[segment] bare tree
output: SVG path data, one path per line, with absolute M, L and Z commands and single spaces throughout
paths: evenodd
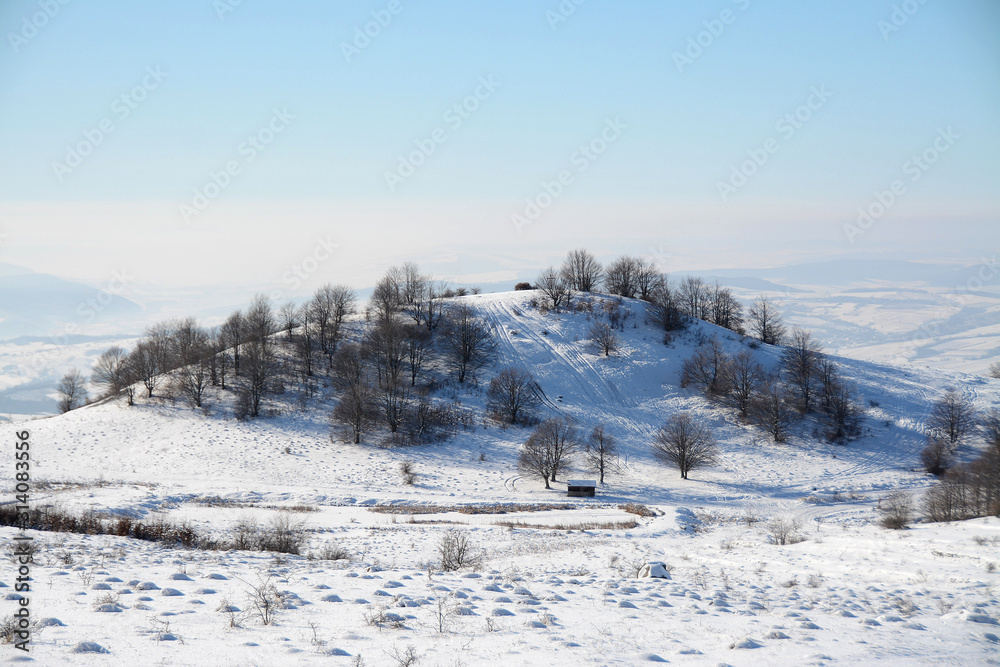
M 710 395 L 723 395 L 728 392 L 727 379 L 728 375 L 727 368 L 731 362 L 730 357 L 725 351 L 717 336 L 713 335 L 710 339 L 698 347 L 692 356 L 683 361 L 680 381 L 681 387 L 686 387 L 692 383 Z
M 617 352 L 619 348 L 620 342 L 618 337 L 614 330 L 608 323 L 599 321 L 593 324 L 589 332 L 589 337 L 607 357 L 613 352 Z
M 423 324 L 428 330 L 433 331 L 441 321 L 444 315 L 445 307 L 445 294 L 449 291 L 445 282 L 437 282 L 428 280 L 425 285 L 422 298 L 418 308 L 419 316 L 417 324 Z
M 58 386 L 58 391 L 59 395 L 58 404 L 59 410 L 64 413 L 76 408 L 85 403 L 87 399 L 87 392 L 85 387 L 87 380 L 78 369 L 73 368 L 62 377 Z
M 743 306 L 735 297 L 730 289 L 722 286 L 717 282 L 709 290 L 709 309 L 712 323 L 733 331 L 743 332 Z
M 539 290 L 550 300 L 552 308 L 557 310 L 562 306 L 568 306 L 571 298 L 571 291 L 567 284 L 558 272 L 553 267 L 549 267 L 541 272 L 536 280 L 535 287 Z
M 584 454 L 584 459 L 588 468 L 598 473 L 600 484 L 604 483 L 606 475 L 618 470 L 617 455 L 618 450 L 614 436 L 607 431 L 604 424 L 599 424 L 594 427 L 589 436 Z
M 275 372 L 275 360 L 273 348 L 268 339 L 253 339 L 245 344 L 243 357 L 244 372 L 241 390 L 246 393 L 249 403 L 248 417 L 254 418 L 258 417 L 264 397 L 269 393 L 271 381 Z
M 994 362 L 989 368 L 988 372 L 989 376 L 996 379 L 1000 379 L 1000 362 Z
M 679 286 L 679 298 L 682 309 L 689 317 L 705 320 L 709 319 L 711 305 L 710 300 L 711 292 L 709 287 L 700 277 L 690 276 L 685 276 Z
M 270 299 L 263 295 L 257 295 L 252 302 L 245 318 L 245 332 L 247 341 L 244 345 L 244 380 L 242 390 L 247 394 L 249 402 L 249 417 L 254 418 L 258 417 L 263 399 L 270 390 L 270 386 L 276 371 L 276 360 L 272 335 L 277 330 L 277 322 L 271 309 Z
M 91 374 L 91 382 L 96 385 L 104 387 L 107 395 L 117 395 L 123 392 L 126 396 L 128 405 L 133 405 L 135 390 L 135 376 L 126 351 L 119 346 L 113 346 L 101 354 Z
M 405 354 L 410 377 L 410 386 L 414 387 L 424 365 L 432 349 L 432 337 L 430 331 L 426 328 L 418 324 L 405 326 L 404 334 Z
M 299 308 L 291 301 L 287 301 L 279 308 L 279 319 L 282 329 L 286 331 L 287 337 L 291 339 L 293 330 L 299 326 Z
M 328 356 L 328 364 L 332 366 L 332 358 L 338 343 L 342 336 L 342 326 L 347 317 L 354 312 L 356 303 L 356 295 L 353 289 L 344 285 L 334 285 L 326 284 L 317 289 L 308 305 L 309 319 L 316 326 L 318 333 L 318 341 L 321 351 Z
M 159 373 L 166 373 L 176 367 L 176 361 L 171 353 L 174 349 L 174 334 L 177 322 L 173 321 L 165 321 L 156 323 L 146 328 L 144 338 L 156 359 L 156 365 Z
M 409 385 L 403 381 L 407 352 L 406 327 L 396 314 L 378 320 L 366 336 L 363 349 L 365 356 L 371 360 L 376 372 L 376 382 L 378 389 L 378 402 L 390 431 L 395 434 L 404 418 L 409 398 Z
M 520 451 L 518 465 L 520 470 L 526 474 L 537 475 L 543 480 L 546 489 L 550 489 L 549 481 L 554 481 L 560 468 L 567 466 L 577 447 L 576 429 L 565 419 L 552 418 L 543 422 L 536 428 L 523 445 Z
M 409 312 L 418 307 L 423 295 L 429 278 L 420 272 L 418 265 L 413 262 L 406 262 L 398 269 L 399 283 L 399 297 L 401 306 Z
M 251 303 L 244 318 L 245 334 L 247 340 L 255 340 L 262 341 L 270 338 L 279 328 L 278 321 L 274 314 L 269 297 L 263 294 L 256 294 Z
M 592 254 L 583 249 L 577 249 L 569 252 L 560 269 L 560 275 L 562 279 L 571 290 L 583 292 L 590 292 L 597 288 L 603 270 L 601 265 Z
M 728 389 L 728 397 L 733 406 L 739 410 L 742 417 L 746 418 L 749 414 L 751 402 L 760 385 L 766 377 L 766 373 L 761 365 L 755 361 L 753 355 L 747 350 L 741 350 L 730 362 L 724 366 L 724 382 Z
M 785 329 L 782 323 L 781 315 L 776 305 L 764 295 L 752 303 L 749 313 L 749 328 L 754 336 L 766 344 L 779 345 L 785 336 Z
M 782 442 L 786 439 L 788 430 L 795 419 L 795 413 L 789 393 L 783 382 L 779 378 L 771 377 L 764 381 L 750 405 L 750 414 L 751 420 L 770 434 L 775 442 Z
M 820 363 L 822 352 L 820 346 L 812 337 L 810 333 L 797 327 L 792 332 L 791 339 L 782 356 L 783 367 L 790 387 L 798 400 L 800 412 L 809 413 L 813 407 L 814 398 L 820 378 Z
M 659 271 L 656 265 L 652 260 L 640 257 L 634 259 L 634 263 L 636 271 L 636 288 L 638 297 L 643 300 L 650 301 L 658 285 L 664 278 L 663 274 Z
M 447 320 L 443 334 L 446 348 L 449 354 L 449 359 L 460 383 L 464 383 L 467 377 L 491 359 L 495 349 L 496 341 L 490 326 L 482 319 L 472 307 L 466 304 L 460 304 L 449 309 Z
M 225 336 L 223 332 L 223 327 L 218 327 L 214 332 L 210 340 L 210 344 L 214 352 L 213 358 L 215 375 L 213 375 L 213 384 L 219 384 L 224 391 L 226 388 L 226 379 L 227 369 L 231 367 L 233 362 L 233 355 L 230 348 L 227 346 Z
M 147 397 L 152 397 L 159 380 L 161 369 L 159 365 L 159 358 L 155 344 L 148 340 L 142 339 L 129 355 L 129 362 L 137 380 L 142 381 L 147 391 Z
M 175 355 L 178 361 L 178 366 L 173 379 L 174 386 L 188 401 L 193 407 L 202 408 L 204 394 L 210 382 L 210 364 L 214 354 L 209 344 L 209 333 L 199 326 L 193 318 L 186 318 L 175 331 L 176 348 Z
M 665 275 L 654 287 L 650 295 L 647 311 L 652 322 L 666 333 L 682 329 L 685 325 L 684 316 L 679 307 L 676 292 Z
M 604 275 L 605 288 L 608 293 L 634 299 L 639 288 L 638 281 L 639 266 L 636 259 L 628 256 L 621 256 L 606 267 Z
M 934 405 L 930 416 L 927 421 L 927 429 L 938 438 L 944 440 L 952 450 L 961 445 L 976 427 L 976 413 L 972 405 L 955 389 L 949 388 L 941 400 Z
M 245 325 L 243 316 L 240 310 L 236 310 L 230 315 L 222 326 L 220 332 L 224 347 L 231 350 L 234 372 L 235 375 L 239 375 L 242 345 L 244 339 Z
M 714 438 L 711 433 L 704 425 L 693 418 L 687 413 L 678 413 L 671 416 L 656 434 L 652 446 L 652 452 L 655 458 L 664 464 L 677 467 L 682 479 L 688 479 L 688 474 L 691 470 L 713 464 L 716 457 L 717 449 Z
M 860 434 L 861 417 L 862 411 L 855 398 L 853 389 L 845 382 L 839 381 L 831 387 L 827 400 L 825 413 L 830 424 L 829 440 L 836 442 L 855 438 Z
M 363 434 L 375 420 L 375 390 L 360 345 L 350 343 L 341 347 L 335 355 L 332 372 L 335 386 L 340 392 L 339 399 L 331 418 L 334 424 L 345 427 L 350 431 L 355 444 L 360 443 Z
M 540 390 L 531 373 L 521 368 L 510 366 L 501 369 L 491 381 L 486 395 L 487 403 L 487 409 L 498 419 L 510 424 L 514 424 L 529 418 L 533 412 L 541 403 Z
M 365 338 L 363 350 L 366 356 L 370 358 L 376 371 L 376 379 L 379 384 L 400 382 L 403 373 L 407 355 L 406 332 L 405 326 L 397 315 L 392 315 L 386 318 L 379 318 L 369 330 Z
M 402 270 L 398 267 L 391 267 L 377 283 L 369 300 L 369 308 L 377 319 L 383 319 L 391 316 L 398 312 L 403 305 L 403 284 L 405 279 Z
M 295 355 L 299 362 L 299 367 L 304 378 L 310 378 L 314 375 L 313 362 L 313 357 L 319 347 L 314 330 L 315 328 L 312 319 L 313 311 L 309 303 L 301 305 L 297 318 L 300 323 L 300 331 L 298 336 L 294 341 Z M 305 383 L 307 393 L 310 387 L 307 379 Z

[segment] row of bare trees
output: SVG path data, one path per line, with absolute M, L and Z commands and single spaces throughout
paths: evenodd
M 843 380 L 834 361 L 822 353 L 821 348 L 808 332 L 795 328 L 784 352 L 780 368 L 771 373 L 758 362 L 750 349 L 742 349 L 733 356 L 727 352 L 717 336 L 713 336 L 699 346 L 691 356 L 683 362 L 680 379 L 682 387 L 693 386 L 699 388 L 710 397 L 725 402 L 738 410 L 741 417 L 756 424 L 768 432 L 776 442 L 784 440 L 790 427 L 799 416 L 818 411 L 825 417 L 829 427 L 828 438 L 834 442 L 853 438 L 858 433 L 860 409 L 849 384 Z
M 419 387 L 421 375 L 428 365 L 441 362 L 462 385 L 490 360 L 495 343 L 491 325 L 467 303 L 447 304 L 447 299 L 458 294 L 420 272 L 414 263 L 391 268 L 379 281 L 365 309 L 365 320 L 348 335 L 348 321 L 357 310 L 356 292 L 344 285 L 323 285 L 301 306 L 289 301 L 276 309 L 265 296 L 257 296 L 246 310 L 235 310 L 218 328 L 205 329 L 193 318 L 162 322 L 149 327 L 131 352 L 116 346 L 104 352 L 94 369 L 93 382 L 103 388 L 105 395 L 125 395 L 132 405 L 137 386 L 144 386 L 148 398 L 165 386 L 171 396 L 181 395 L 195 407 L 203 407 L 210 385 L 237 391 L 236 412 L 237 418 L 257 418 L 269 393 L 283 391 L 285 382 L 299 380 L 306 396 L 314 394 L 317 374 L 330 376 L 340 393 L 333 421 L 350 426 L 356 440 L 374 423 L 384 423 L 391 434 L 399 431 L 402 425 L 431 419 L 433 411 L 426 390 Z M 79 403 L 84 379 L 74 377 L 81 388 L 67 403 Z
M 580 452 L 582 445 L 585 467 L 599 474 L 600 482 L 604 484 L 605 476 L 619 469 L 617 444 L 615 439 L 601 423 L 594 426 L 587 437 L 586 442 L 582 442 L 577 428 L 568 419 L 550 418 L 540 423 L 531 433 L 520 449 L 518 463 L 519 469 L 525 474 L 538 477 L 544 484 L 546 489 L 550 489 L 550 482 L 556 482 L 558 473 L 572 465 L 576 454 Z
M 249 416 L 257 416 L 263 398 L 276 371 L 274 333 L 279 329 L 279 322 L 267 297 L 258 294 L 245 312 L 236 311 L 219 327 L 208 330 L 191 317 L 160 322 L 148 327 L 135 347 L 130 352 L 119 346 L 113 346 L 102 353 L 93 369 L 91 382 L 101 388 L 104 395 L 124 395 L 129 405 L 133 405 L 137 386 L 141 385 L 150 399 L 158 389 L 165 389 L 168 395 L 180 395 L 194 407 L 203 408 L 208 388 L 217 385 L 225 389 L 227 377 L 240 376 L 239 390 L 244 393 Z
M 422 273 L 414 263 L 389 269 L 376 285 L 366 310 L 366 324 L 358 341 L 345 344 L 331 359 L 331 375 L 339 396 L 331 417 L 334 428 L 344 431 L 357 444 L 368 431 L 384 426 L 393 442 L 411 444 L 437 439 L 453 429 L 458 419 L 454 406 L 443 406 L 434 402 L 428 387 L 422 385 L 421 378 L 428 367 L 441 366 L 452 372 L 458 384 L 464 384 L 492 359 L 496 341 L 491 324 L 467 303 L 446 303 L 454 293 Z
M 668 333 L 684 327 L 685 318 L 700 319 L 742 334 L 749 333 L 766 344 L 780 345 L 786 334 L 781 315 L 775 303 L 766 297 L 756 299 L 745 314 L 742 304 L 729 289 L 716 282 L 712 285 L 695 276 L 686 276 L 675 286 L 651 259 L 623 255 L 604 267 L 588 250 L 578 249 L 569 252 L 560 268 L 549 267 L 540 272 L 534 287 L 543 293 L 550 308 L 557 309 L 570 306 L 574 292 L 592 292 L 602 287 L 606 293 L 627 298 L 639 298 L 651 304 L 649 311 L 652 321 Z
M 957 392 L 950 390 L 934 407 L 928 423 L 930 441 L 922 456 L 928 471 L 941 475 L 940 483 L 929 489 L 924 499 L 926 515 L 933 521 L 951 521 L 991 515 L 1000 517 L 1000 409 L 994 408 L 978 417 L 970 403 Z M 953 465 L 947 442 L 954 442 L 951 452 L 978 433 L 986 446 L 977 457 L 968 463 Z M 929 449 L 943 448 L 942 456 L 929 455 Z
M 927 472 L 940 476 L 952 467 L 956 451 L 979 433 L 988 446 L 1000 447 L 1000 411 L 995 409 L 988 412 L 980 418 L 971 402 L 954 388 L 948 388 L 945 393 L 933 406 L 926 422 L 927 444 L 921 453 L 921 459 Z
M 577 428 L 568 419 L 549 418 L 537 426 L 520 448 L 518 466 L 524 474 L 538 477 L 549 490 L 551 482 L 555 482 L 558 473 L 572 465 L 574 456 L 583 447 L 584 464 L 587 469 L 597 473 L 603 485 L 606 475 L 620 470 L 616 440 L 603 424 L 596 424 L 582 444 Z M 678 469 L 683 480 L 687 478 L 691 470 L 713 464 L 717 456 L 717 446 L 711 431 L 701 422 L 688 413 L 677 413 L 668 418 L 654 436 L 651 446 L 652 456 L 662 463 Z

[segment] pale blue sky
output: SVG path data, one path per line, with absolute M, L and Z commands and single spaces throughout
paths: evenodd
M 549 22 L 560 1 L 446 2 L 398 0 L 402 9 L 349 63 L 340 47 L 390 2 L 244 1 L 220 19 L 213 0 L 68 2 L 28 39 L 24 27 L 46 2 L 11 0 L 0 3 L 0 205 L 1 261 L 96 279 L 151 235 L 167 255 L 190 243 L 217 243 L 250 227 L 269 236 L 275 273 L 308 250 L 318 232 L 332 232 L 345 243 L 345 261 L 384 265 L 409 248 L 417 254 L 455 245 L 458 228 L 472 253 L 480 241 L 516 249 L 530 238 L 572 248 L 576 240 L 607 239 L 605 251 L 657 242 L 683 258 L 718 234 L 751 236 L 751 226 L 784 231 L 765 240 L 769 253 L 856 252 L 921 239 L 921 250 L 947 252 L 949 233 L 964 230 L 956 245 L 997 249 L 1000 194 L 1000 3 L 984 0 L 777 2 L 719 0 L 701 3 L 589 0 L 553 29 Z M 895 179 L 905 180 L 906 192 L 875 227 L 851 244 L 841 229 Z M 572 184 L 526 233 L 516 234 L 509 220 L 563 170 L 571 170 Z M 185 229 L 178 211 L 230 160 L 241 168 L 218 198 Z M 439 127 L 446 138 L 414 173 L 391 192 L 384 174 Z M 770 138 L 778 148 L 746 183 L 723 201 L 718 184 Z M 115 127 L 79 166 L 58 178 L 52 166 L 107 118 Z M 576 169 L 573 154 L 617 117 L 627 128 L 583 173 Z M 932 147 L 940 128 L 959 136 L 917 182 L 904 174 L 906 160 Z M 274 108 L 295 116 L 251 163 L 239 145 L 271 122 Z M 680 72 L 675 57 L 725 10 L 731 22 Z M 458 127 L 444 113 L 475 91 L 482 76 L 500 84 Z M 790 136 L 775 123 L 808 101 L 813 88 L 831 93 Z M 142 83 L 149 67 L 167 74 L 125 118 L 117 99 Z M 896 5 L 917 9 L 896 32 L 884 33 Z M 372 256 L 371 244 L 389 235 L 402 246 L 389 257 Z M 168 262 L 150 258 L 147 279 L 169 282 Z M 94 202 L 134 206 L 127 215 L 95 212 Z M 421 210 L 419 234 L 399 211 L 411 204 Z M 216 266 L 232 278 L 249 269 L 246 261 Z M 314 279 L 341 278 L 329 268 Z M 273 242 L 276 229 L 292 248 Z M 308 203 L 312 215 L 290 214 Z

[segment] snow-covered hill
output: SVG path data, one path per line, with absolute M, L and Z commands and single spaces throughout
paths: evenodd
M 863 438 L 842 446 L 821 441 L 806 421 L 781 445 L 678 381 L 681 362 L 705 339 L 715 334 L 730 352 L 748 348 L 750 340 L 701 322 L 665 345 L 638 301 L 627 301 L 621 350 L 607 358 L 586 338 L 593 317 L 584 312 L 543 313 L 529 303 L 538 294 L 517 292 L 464 297 L 493 322 L 500 342 L 495 367 L 512 364 L 531 369 L 545 394 L 545 412 L 569 416 L 584 433 L 601 421 L 619 441 L 622 468 L 592 499 L 566 499 L 564 483 L 548 491 L 516 469 L 517 450 L 529 428 L 500 428 L 482 419 L 488 369 L 457 397 L 479 416 L 474 427 L 441 444 L 397 449 L 348 444 L 330 434 L 326 408 L 300 408 L 292 391 L 271 400 L 276 416 L 238 423 L 230 415 L 231 397 L 215 395 L 207 415 L 179 404 L 141 399 L 132 408 L 114 400 L 17 426 L 30 430 L 36 478 L 54 482 L 34 496 L 65 507 L 190 522 L 201 532 L 222 534 L 251 512 L 263 523 L 282 506 L 304 506 L 312 553 L 334 540 L 353 555 L 350 563 L 248 553 L 173 550 L 120 538 L 52 535 L 37 560 L 35 614 L 64 622 L 41 630 L 31 654 L 43 664 L 350 664 L 350 656 L 362 655 L 369 665 L 396 664 L 391 654 L 412 644 L 424 664 L 630 664 L 659 659 L 690 664 L 865 664 L 983 664 L 998 651 L 998 601 L 1000 521 L 993 519 L 891 532 L 877 526 L 874 505 L 894 488 L 921 492 L 933 482 L 919 467 L 924 420 L 946 387 L 960 388 L 979 409 L 999 405 L 1000 382 L 977 376 L 837 359 L 866 409 Z M 668 416 L 683 409 L 707 421 L 720 444 L 719 464 L 692 472 L 690 481 L 656 463 L 648 451 L 652 435 Z M 272 626 L 248 618 L 241 628 L 229 629 L 229 614 L 216 612 L 221 597 L 246 610 L 247 589 L 269 572 L 279 589 L 294 592 Z M 484 557 L 478 570 L 447 574 L 433 570 L 442 533 L 464 527 Z M 568 503 L 567 508 L 494 514 L 457 512 L 466 505 Z M 799 522 L 802 544 L 770 545 L 767 524 L 776 518 Z M 632 563 L 651 560 L 672 565 L 671 581 L 634 580 L 627 572 Z M 94 612 L 98 582 L 118 593 L 118 612 Z M 386 605 L 401 618 L 399 629 L 368 626 L 372 611 Z M 83 640 L 100 643 L 111 655 L 69 652 Z M 754 351 L 765 366 L 777 364 L 781 350 L 762 346 Z M 657 516 L 637 517 L 620 508 L 629 503 L 647 504 Z M 132 580 L 152 581 L 181 595 L 139 590 Z M 398 465 L 413 460 L 417 484 L 405 484 Z M 639 524 L 629 530 L 593 526 L 632 520 Z M 592 476 L 578 468 L 562 473 L 560 479 Z M 371 512 L 374 505 L 394 505 L 397 513 Z

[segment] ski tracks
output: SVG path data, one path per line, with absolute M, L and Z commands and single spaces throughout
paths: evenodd
M 517 327 L 517 319 L 507 306 L 490 303 L 485 307 L 494 320 L 501 342 L 507 353 L 508 361 L 518 363 L 524 367 L 524 362 L 514 362 L 520 358 L 509 332 L 512 325 L 524 339 L 532 342 L 551 360 L 557 363 L 568 372 L 587 400 L 597 405 L 624 407 L 628 402 L 617 387 L 602 376 L 600 372 L 577 350 L 568 344 L 558 345 L 548 336 L 539 334 L 531 327 Z M 549 406 L 558 409 L 554 404 Z M 538 369 L 527 369 L 534 371 Z

